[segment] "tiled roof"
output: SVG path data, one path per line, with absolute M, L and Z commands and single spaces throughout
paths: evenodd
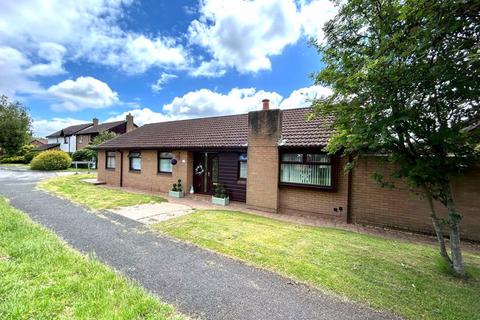
M 44 144 L 48 143 L 48 140 L 43 138 L 32 138 L 31 140 L 30 138 L 30 143 L 32 143 L 36 141 L 40 142 L 40 143 Z
M 50 138 L 64 136 L 69 136 L 74 134 L 78 132 L 91 126 L 92 126 L 92 123 L 84 123 L 86 124 L 82 124 L 70 126 L 47 136 L 47 138 Z
M 120 121 L 104 123 L 98 125 L 94 125 L 78 132 L 77 134 L 89 134 L 100 133 L 109 130 L 118 126 L 125 123 L 127 121 L 123 120 L 121 121 Z
M 52 144 L 45 144 L 38 146 L 34 148 L 32 148 L 32 151 L 43 151 L 55 148 L 61 145 L 59 144 L 61 143 L 54 143 Z
M 104 143 L 98 146 L 99 149 L 141 148 L 145 149 L 166 148 L 243 148 L 247 146 L 248 126 L 248 114 L 215 117 L 194 119 L 148 124 Z M 283 110 L 282 138 L 278 145 L 287 147 L 304 146 L 325 146 L 332 131 L 330 128 L 331 119 L 323 119 L 317 118 L 311 121 L 307 121 L 307 117 L 312 108 L 304 108 L 300 109 Z
M 329 117 L 325 118 L 316 117 L 311 120 L 307 120 L 308 116 L 312 112 L 312 108 L 301 108 L 297 109 L 283 110 L 282 129 L 282 141 L 281 145 L 286 146 L 325 146 L 333 131 L 331 126 L 333 122 L 333 118 Z

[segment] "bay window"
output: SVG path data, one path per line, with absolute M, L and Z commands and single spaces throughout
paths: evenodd
M 280 173 L 280 184 L 309 186 L 329 189 L 333 188 L 333 168 L 332 157 L 326 153 L 316 152 L 285 152 L 281 154 Z
M 173 156 L 171 152 L 159 152 L 158 155 L 158 172 L 161 173 L 172 173 L 172 160 Z
M 136 151 L 134 152 L 130 152 L 129 155 L 129 167 L 131 171 L 141 171 L 141 152 Z

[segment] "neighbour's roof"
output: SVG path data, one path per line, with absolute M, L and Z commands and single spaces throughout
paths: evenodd
M 77 132 L 89 127 L 93 125 L 92 123 L 86 123 L 84 124 L 74 125 L 60 130 L 47 136 L 47 138 L 50 138 L 64 136 L 69 136 L 77 133 Z
M 55 148 L 61 145 L 59 144 L 61 143 L 54 143 L 52 144 L 45 144 L 38 146 L 34 148 L 32 148 L 32 151 L 43 151 Z
M 123 120 L 121 121 L 120 121 L 104 123 L 98 125 L 94 125 L 78 132 L 77 134 L 91 134 L 100 133 L 114 128 L 127 122 Z
M 248 132 L 248 114 L 235 115 L 174 121 L 148 124 L 97 146 L 102 149 L 165 148 L 247 148 Z M 282 138 L 278 145 L 288 147 L 313 146 L 325 146 L 332 132 L 331 126 L 332 118 L 317 118 L 307 122 L 307 116 L 313 110 L 310 108 L 283 110 L 282 129 Z
M 48 142 L 48 140 L 43 138 L 33 138 L 30 140 L 30 144 L 31 143 L 35 141 L 37 141 L 43 144 L 49 143 Z

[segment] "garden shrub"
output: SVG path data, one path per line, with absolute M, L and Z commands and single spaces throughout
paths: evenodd
M 29 164 L 36 155 L 40 153 L 35 151 L 31 151 L 27 153 L 24 156 L 24 162 L 25 164 Z
M 44 170 L 48 171 L 53 170 L 61 170 L 69 168 L 71 166 L 72 160 L 70 156 L 66 153 L 62 151 L 56 150 L 51 150 L 42 152 L 34 157 L 30 164 L 31 169 L 36 170 Z
M 25 159 L 24 160 L 24 156 L 6 156 L 1 158 L 0 159 L 0 163 L 6 163 L 11 164 L 24 163 Z
M 73 161 L 90 161 L 94 158 L 96 158 L 96 153 L 94 150 L 88 149 L 80 149 L 82 150 L 78 150 L 72 154 L 72 157 Z

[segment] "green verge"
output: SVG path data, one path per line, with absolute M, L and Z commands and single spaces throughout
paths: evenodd
M 89 259 L 65 245 L 57 236 L 34 223 L 22 212 L 9 206 L 5 199 L 0 196 L 0 319 L 184 319 L 181 315 L 177 314 L 172 306 L 160 302 L 154 297 L 148 294 L 140 287 L 97 261 Z
M 82 181 L 82 180 L 95 178 L 96 175 L 81 174 L 77 175 L 72 175 L 57 177 L 42 181 L 37 185 L 42 189 L 49 191 L 74 202 L 88 207 L 95 210 L 109 209 L 119 207 L 138 205 L 141 204 L 166 202 L 165 199 L 157 196 L 153 196 L 128 192 L 96 186 Z
M 154 229 L 172 236 L 282 274 L 286 276 L 347 297 L 355 301 L 366 304 L 374 308 L 387 310 L 411 319 L 480 319 L 480 255 L 465 253 L 465 259 L 468 267 L 469 279 L 464 281 L 452 276 L 448 266 L 440 259 L 435 247 L 427 245 L 415 244 L 335 229 L 312 227 L 282 222 L 267 218 L 231 211 L 198 211 L 197 213 L 170 220 L 154 225 Z

